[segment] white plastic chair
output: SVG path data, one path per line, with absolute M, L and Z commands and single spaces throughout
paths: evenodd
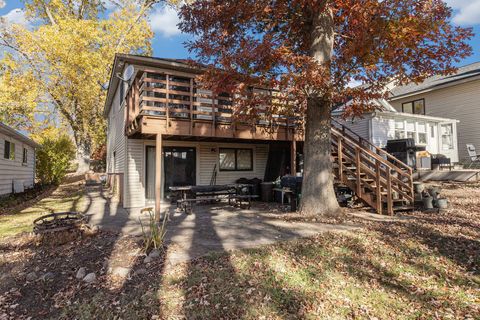
M 478 163 L 480 163 L 480 154 L 477 154 L 475 146 L 472 144 L 466 144 L 468 155 L 467 160 L 471 161 L 470 162 L 468 168 L 471 168 L 473 164 Z

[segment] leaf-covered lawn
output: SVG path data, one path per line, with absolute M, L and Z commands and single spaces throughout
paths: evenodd
M 77 319 L 288 319 L 480 319 L 480 211 L 480 190 L 478 185 L 460 186 L 452 185 L 445 193 L 451 201 L 452 208 L 442 213 L 413 213 L 410 218 L 391 222 L 355 221 L 364 225 L 363 230 L 346 233 L 329 233 L 306 239 L 300 239 L 259 248 L 211 255 L 172 267 L 163 265 L 162 260 L 146 265 L 140 252 L 141 245 L 138 239 L 105 234 L 85 239 L 59 249 L 3 246 L 0 273 L 17 279 L 16 285 L 0 286 L 0 313 L 16 319 L 39 314 L 46 318 Z M 41 270 L 56 269 L 55 282 L 38 281 L 26 284 L 21 276 L 36 267 Z M 132 269 L 129 278 L 120 279 L 109 274 L 104 261 L 114 262 L 121 260 Z M 92 286 L 75 279 L 76 270 L 82 266 L 97 273 L 97 282 Z M 137 275 L 136 271 L 146 268 L 145 272 Z
M 0 214 L 0 238 L 9 236 L 13 236 L 22 232 L 32 232 L 33 221 L 37 218 L 45 214 L 64 211 L 76 211 L 81 209 L 83 202 L 84 188 L 76 182 L 61 185 L 57 188 L 49 188 L 37 197 L 41 199 L 30 199 L 26 205 L 21 203 L 15 205 L 10 208 L 6 207 L 1 210 L 5 213 Z

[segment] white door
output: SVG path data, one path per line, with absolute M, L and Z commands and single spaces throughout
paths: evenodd
M 428 123 L 427 133 L 428 137 L 427 140 L 428 142 L 427 147 L 427 151 L 433 154 L 437 154 L 440 153 L 439 150 L 439 144 L 438 127 L 436 123 Z

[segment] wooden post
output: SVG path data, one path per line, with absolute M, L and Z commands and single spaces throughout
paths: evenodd
M 360 150 L 358 146 L 355 146 L 355 160 L 356 172 L 357 192 L 357 196 L 361 198 L 362 196 L 361 177 L 361 169 L 360 154 Z
M 377 212 L 378 214 L 382 214 L 382 207 L 381 188 L 381 176 L 380 167 L 380 163 L 377 158 L 375 161 L 376 185 L 376 200 Z
M 162 135 L 157 133 L 156 138 L 156 151 L 155 158 L 156 158 L 155 165 L 155 219 L 158 223 L 160 221 L 161 203 L 161 180 L 162 158 Z
M 166 104 L 165 102 L 166 110 L 166 130 L 168 133 L 168 131 L 170 124 L 170 120 L 169 101 L 169 90 L 170 92 L 169 83 L 169 74 L 165 74 L 166 80 L 166 91 L 165 89 L 166 95 Z
M 341 136 L 337 138 L 338 142 L 337 159 L 338 163 L 339 177 L 340 182 L 344 183 L 343 178 L 343 151 L 342 142 L 342 138 Z
M 189 111 L 190 125 L 189 130 L 190 136 L 193 132 L 193 103 L 194 87 L 194 83 L 193 78 L 190 78 L 190 96 L 189 107 Z
M 393 215 L 393 201 L 392 197 L 391 178 L 391 174 L 390 170 L 391 170 L 387 165 L 386 169 L 387 191 L 387 211 L 389 215 Z
M 293 139 L 291 143 L 291 174 L 295 176 L 297 172 L 296 169 L 296 143 L 295 136 L 293 133 Z

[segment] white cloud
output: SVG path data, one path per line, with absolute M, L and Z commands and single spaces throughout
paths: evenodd
M 347 85 L 347 87 L 352 88 L 354 88 L 363 84 L 361 81 L 353 79 L 351 79 Z
M 6 2 L 4 0 L 0 0 L 0 9 L 5 7 L 6 6 Z
M 178 12 L 173 8 L 169 6 L 157 6 L 151 13 L 149 18 L 151 27 L 154 32 L 162 34 L 163 36 L 170 37 L 181 33 L 177 25 L 180 21 L 178 16 Z
M 15 24 L 28 25 L 29 21 L 27 20 L 25 15 L 25 11 L 19 8 L 17 8 L 12 10 L 6 14 L 0 17 L 8 23 Z
M 460 25 L 471 25 L 480 24 L 480 0 L 446 0 L 447 4 L 454 9 L 454 13 L 453 22 Z

